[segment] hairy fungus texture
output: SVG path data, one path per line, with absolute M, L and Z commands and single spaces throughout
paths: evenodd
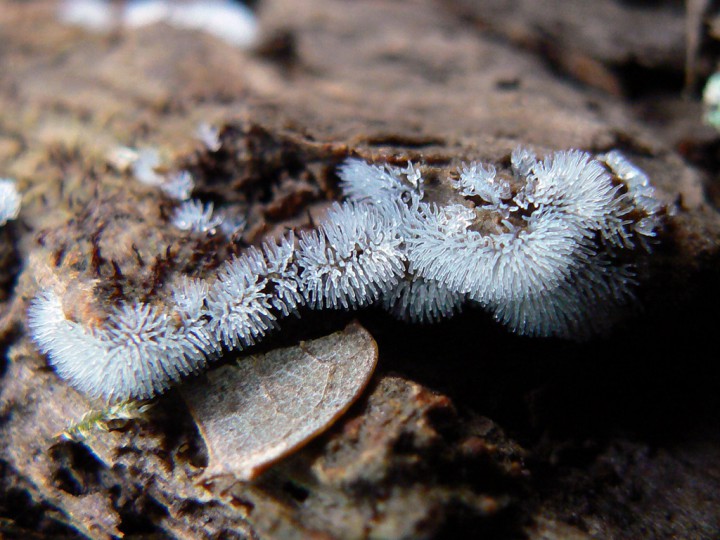
M 207 313 L 211 330 L 218 341 L 231 348 L 240 348 L 255 344 L 264 335 L 275 327 L 279 318 L 296 311 L 297 306 L 303 302 L 294 259 L 294 239 L 291 235 L 278 243 L 269 242 L 264 245 L 262 251 L 252 247 L 244 254 L 226 263 L 221 267 L 216 280 L 210 287 L 207 297 Z
M 201 202 L 196 200 L 192 200 L 181 203 L 176 209 L 171 220 L 174 226 L 181 230 L 202 233 L 213 233 L 223 222 L 222 216 L 214 215 L 213 202 L 205 205 Z
M 603 157 L 607 166 L 581 151 L 556 152 L 540 162 L 529 150 L 519 149 L 513 152 L 511 173 L 501 177 L 494 168 L 475 164 L 461 168 L 459 180 L 451 183 L 463 200 L 441 207 L 423 204 L 412 220 L 406 241 L 410 270 L 428 280 L 437 281 L 450 290 L 462 293 L 491 310 L 499 320 L 518 334 L 583 338 L 612 321 L 611 311 L 631 297 L 632 273 L 619 259 L 618 252 L 635 247 L 638 241 L 645 246 L 644 238 L 655 234 L 662 205 L 655 198 L 646 176 L 615 151 Z M 603 306 L 607 316 L 600 316 L 595 306 Z
M 253 344 L 276 326 L 277 319 L 295 312 L 302 299 L 294 258 L 294 239 L 292 235 L 278 242 L 267 242 L 261 250 L 252 248 L 239 257 L 225 263 L 211 280 L 183 278 L 173 285 L 167 303 L 155 306 L 140 302 L 124 304 L 111 310 L 100 323 L 70 319 L 64 310 L 61 294 L 45 288 L 31 302 L 28 314 L 28 325 L 33 338 L 59 375 L 88 396 L 114 402 L 149 398 L 163 391 L 183 377 L 199 370 L 220 353 L 222 347 L 242 348 Z
M 367 305 L 379 299 L 395 285 L 404 272 L 404 254 L 400 248 L 402 239 L 389 216 L 375 206 L 361 203 L 344 203 L 343 205 L 335 204 L 328 214 L 327 218 L 318 229 L 307 234 L 301 233 L 297 255 L 301 279 L 307 304 L 314 309 L 329 308 L 354 308 Z
M 399 202 L 419 201 L 424 195 L 424 183 L 420 172 L 410 163 L 405 170 L 387 165 L 383 166 L 372 165 L 358 159 L 348 159 L 340 168 L 341 188 L 346 199 L 353 202 L 362 203 L 367 203 L 377 206 L 394 205 Z
M 101 327 L 93 327 L 66 317 L 61 298 L 48 288 L 36 296 L 29 309 L 28 322 L 32 335 L 40 350 L 48 356 L 50 363 L 62 378 L 69 381 L 79 390 L 93 397 L 115 402 L 137 399 L 147 399 L 167 389 L 172 383 L 205 366 L 209 350 L 204 349 L 203 344 L 211 344 L 201 329 L 176 323 L 167 310 L 142 303 L 125 304 L 114 309 Z
M 637 247 L 647 248 L 658 227 L 663 209 L 645 173 L 616 151 L 595 158 L 581 151 L 555 152 L 540 161 L 532 151 L 520 148 L 513 152 L 507 172 L 477 162 L 461 166 L 442 197 L 445 203 L 430 202 L 421 171 L 411 164 L 406 168 L 373 165 L 351 158 L 338 170 L 346 202 L 333 205 L 317 229 L 268 242 L 224 263 L 215 274 L 204 279 L 182 278 L 171 286 L 171 293 L 164 304 L 126 303 L 109 311 L 104 321 L 91 323 L 66 317 L 60 294 L 49 288 L 40 292 L 30 306 L 29 325 L 33 338 L 60 376 L 85 393 L 111 401 L 148 398 L 190 373 L 202 368 L 224 348 L 237 349 L 253 345 L 303 304 L 313 309 L 351 309 L 377 303 L 401 319 L 429 323 L 454 314 L 468 301 L 490 310 L 497 320 L 518 334 L 582 339 L 607 327 L 619 306 L 630 301 L 635 278 L 628 254 Z M 172 221 L 182 228 L 206 232 L 222 225 L 207 206 L 191 201 L 180 206 Z
M 382 303 L 384 308 L 398 318 L 409 322 L 432 323 L 451 316 L 460 311 L 467 298 L 465 295 L 449 289 L 439 282 L 432 280 L 427 280 L 421 277 L 411 275 L 400 280 L 396 286 L 384 295 Z

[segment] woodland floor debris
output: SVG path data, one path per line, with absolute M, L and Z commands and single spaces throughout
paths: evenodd
M 542 46 L 525 48 L 500 36 L 520 35 L 508 27 L 492 36 L 435 1 L 354 3 L 308 0 L 300 13 L 290 0 L 262 0 L 255 5 L 266 41 L 255 51 L 240 51 L 206 35 L 158 26 L 95 36 L 57 23 L 56 2 L 7 2 L 1 11 L 3 77 L 0 83 L 0 173 L 16 179 L 24 204 L 6 239 L 16 255 L 0 269 L 10 295 L 0 297 L 3 374 L 0 392 L 0 522 L 5 534 L 106 538 L 119 533 L 155 533 L 184 538 L 238 537 L 377 536 L 397 538 L 475 533 L 486 538 L 523 537 L 718 537 L 718 426 L 720 365 L 701 351 L 714 336 L 718 286 L 720 215 L 706 198 L 703 183 L 716 194 L 717 144 L 678 96 L 682 70 L 672 32 L 654 34 L 664 47 L 640 69 L 616 70 L 613 61 L 645 53 L 634 44 L 616 42 L 623 50 L 611 57 L 583 48 L 592 64 L 557 62 L 549 70 Z M 53 438 L 91 405 L 56 377 L 24 334 L 25 303 L 35 290 L 30 273 L 44 270 L 69 280 L 75 274 L 99 279 L 103 302 L 154 294 L 171 268 L 187 272 L 211 270 L 241 248 L 223 236 L 190 235 L 167 225 L 172 206 L 107 161 L 117 146 L 158 148 L 175 169 L 192 173 L 200 200 L 247 211 L 248 223 L 239 236 L 247 245 L 316 223 L 338 193 L 334 170 L 348 155 L 403 166 L 410 160 L 452 169 L 461 161 L 502 162 L 519 143 L 542 153 L 574 147 L 597 153 L 620 147 L 679 208 L 647 272 L 651 277 L 639 294 L 646 309 L 631 326 L 587 346 L 512 337 L 476 310 L 437 326 L 416 329 L 373 310 L 359 316 L 379 345 L 378 371 L 365 395 L 331 431 L 267 472 L 255 484 L 197 485 L 208 463 L 207 451 L 179 394 L 170 391 L 142 420 L 131 420 L 77 443 Z M 336 332 L 348 320 L 318 313 L 263 344 L 261 352 Z M 609 92 L 582 86 L 584 66 L 600 66 L 612 77 Z M 673 1 L 636 9 L 660 28 Z M 218 127 L 219 146 L 202 144 L 193 135 L 202 122 Z

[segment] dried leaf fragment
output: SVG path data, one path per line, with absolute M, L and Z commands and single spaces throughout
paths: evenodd
M 300 447 L 332 425 L 362 393 L 374 370 L 378 356 L 377 346 L 371 335 L 357 323 L 352 323 L 343 330 L 325 337 L 242 359 L 236 366 L 224 366 L 207 374 L 205 378 L 184 388 L 183 394 L 208 449 L 209 463 L 204 476 L 205 480 L 229 474 L 245 481 L 253 479 L 268 466 Z

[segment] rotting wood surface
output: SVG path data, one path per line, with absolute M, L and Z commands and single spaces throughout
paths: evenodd
M 57 24 L 54 2 L 8 2 L 0 12 L 3 45 L 0 49 L 0 174 L 17 178 L 24 196 L 21 219 L 3 232 L 0 283 L 11 283 L 22 262 L 12 295 L 0 297 L 0 333 L 6 354 L 0 398 L 0 527 L 8 537 L 111 536 L 155 533 L 180 538 L 432 537 L 471 534 L 502 538 L 712 538 L 718 536 L 718 367 L 701 349 L 713 340 L 713 320 L 704 313 L 716 309 L 720 218 L 703 190 L 715 195 L 714 134 L 700 124 L 700 107 L 680 100 L 674 80 L 683 78 L 673 31 L 646 50 L 636 39 L 616 42 L 611 54 L 590 40 L 574 56 L 564 49 L 546 50 L 521 16 L 510 21 L 489 11 L 469 19 L 463 2 L 408 2 L 307 0 L 300 11 L 290 0 L 267 0 L 256 3 L 267 43 L 257 51 L 238 51 L 205 35 L 161 27 L 96 36 Z M 597 152 L 619 146 L 649 173 L 656 187 L 678 206 L 648 267 L 639 296 L 645 310 L 611 335 L 587 345 L 514 338 L 475 311 L 434 327 L 411 328 L 372 311 L 358 315 L 380 345 L 379 369 L 364 396 L 330 431 L 253 482 L 198 483 L 208 463 L 207 452 L 186 406 L 175 391 L 159 399 L 144 419 L 119 424 L 82 442 L 59 441 L 54 437 L 93 405 L 57 379 L 24 333 L 24 310 L 40 279 L 98 279 L 97 295 L 105 302 L 153 295 L 168 272 L 206 273 L 241 246 L 214 238 L 190 237 L 168 226 L 169 203 L 109 164 L 107 154 L 119 145 L 158 147 L 170 165 L 191 170 L 198 182 L 197 195 L 249 213 L 242 242 L 251 243 L 289 227 L 310 227 L 336 193 L 334 167 L 348 155 L 400 164 L 411 158 L 449 169 L 462 160 L 502 161 L 518 143 L 541 151 L 574 147 Z M 262 347 L 284 346 L 339 330 L 347 319 L 319 315 L 289 325 Z M 632 29 L 683 15 L 672 1 L 642 9 L 642 22 L 621 9 L 622 20 L 598 19 L 586 23 Z M 201 121 L 222 127 L 220 152 L 205 150 L 192 136 Z M 641 71 L 621 64 L 634 56 L 647 55 Z

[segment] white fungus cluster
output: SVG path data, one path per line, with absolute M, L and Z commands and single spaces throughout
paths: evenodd
M 93 32 L 106 32 L 118 28 L 139 28 L 162 23 L 182 29 L 201 31 L 214 36 L 233 46 L 244 48 L 252 46 L 257 40 L 259 32 L 257 19 L 251 10 L 241 3 L 230 0 L 188 0 L 180 2 L 173 0 L 127 0 L 122 3 L 113 2 L 109 0 L 62 0 L 58 13 L 60 20 L 65 23 L 81 27 Z
M 180 203 L 173 212 L 171 219 L 172 224 L 179 229 L 193 233 L 208 234 L 215 234 L 218 229 L 228 238 L 232 238 L 246 227 L 246 220 L 241 216 L 233 213 L 226 209 L 215 210 L 212 202 L 204 204 L 199 200 L 191 199 Z
M 245 227 L 246 222 L 243 217 L 223 209 L 216 211 L 212 202 L 205 203 L 196 199 L 190 199 L 195 186 L 194 178 L 188 170 L 169 171 L 163 166 L 159 150 L 152 148 L 136 149 L 124 146 L 120 146 L 113 149 L 108 158 L 109 162 L 119 170 L 131 172 L 134 178 L 142 184 L 159 189 L 169 198 L 176 201 L 177 205 L 172 214 L 171 223 L 178 229 L 192 233 L 207 234 L 214 234 L 219 230 L 230 239 Z M 211 152 L 220 149 L 219 131 L 208 124 L 201 124 L 198 129 L 198 135 Z
M 214 213 L 214 207 L 212 202 L 205 204 L 195 199 L 182 202 L 175 210 L 172 217 L 172 222 L 174 226 L 181 230 L 203 233 L 213 233 L 223 222 L 222 217 Z
M 124 304 L 113 309 L 103 321 L 88 324 L 70 317 L 62 301 L 63 290 L 44 289 L 32 300 L 28 314 L 28 323 L 33 339 L 59 375 L 79 390 L 93 397 L 115 402 L 148 398 L 163 391 L 186 375 L 198 371 L 219 354 L 222 346 L 241 349 L 258 341 L 277 324 L 278 319 L 295 312 L 302 299 L 297 269 L 294 262 L 294 238 L 292 234 L 277 243 L 270 241 L 261 249 L 250 248 L 246 253 L 223 264 L 216 275 L 207 280 L 183 278 L 171 286 L 165 302 L 152 305 L 140 302 Z
M 108 162 L 118 170 L 131 172 L 136 180 L 145 185 L 161 189 L 169 198 L 179 201 L 188 200 L 195 186 L 193 176 L 187 171 L 183 170 L 170 172 L 164 170 L 159 150 L 152 148 L 137 149 L 125 146 L 119 146 L 112 149 L 108 156 Z
M 9 221 L 16 219 L 19 214 L 21 203 L 21 197 L 13 180 L 0 178 L 0 226 L 4 225 Z
M 142 303 L 126 304 L 114 309 L 101 326 L 94 327 L 69 319 L 66 315 L 60 297 L 52 290 L 43 290 L 33 301 L 29 311 L 28 322 L 33 338 L 41 351 L 48 355 L 50 362 L 60 377 L 69 381 L 79 390 L 93 397 L 102 397 L 111 402 L 148 398 L 163 391 L 182 377 L 204 367 L 215 343 L 207 333 L 204 322 L 200 323 L 196 314 L 188 315 L 176 306 L 162 308 Z
M 424 204 L 410 226 L 411 234 L 406 238 L 410 270 L 428 280 L 434 280 L 491 310 L 497 319 L 519 334 L 581 338 L 607 324 L 614 307 L 631 298 L 632 272 L 620 259 L 623 251 L 647 244 L 647 238 L 655 235 L 662 206 L 655 198 L 645 175 L 615 151 L 603 157 L 610 169 L 588 154 L 580 151 L 557 152 L 540 161 L 529 150 L 519 149 L 512 154 L 510 172 L 501 176 L 494 169 L 475 165 L 463 168 L 453 186 L 462 198 L 441 206 Z
M 455 314 L 466 302 L 480 304 L 514 332 L 526 335 L 582 338 L 605 327 L 617 307 L 631 298 L 634 281 L 627 254 L 656 235 L 663 207 L 644 173 L 616 151 L 595 158 L 581 151 L 556 152 L 542 160 L 526 149 L 514 151 L 508 172 L 477 163 L 461 166 L 454 178 L 432 190 L 418 169 L 371 165 L 356 159 L 347 160 L 339 170 L 346 202 L 334 204 L 318 228 L 254 248 L 223 264 L 215 275 L 203 280 L 183 278 L 171 286 L 165 302 L 126 304 L 114 309 L 100 324 L 88 325 L 65 314 L 59 290 L 45 289 L 32 301 L 28 321 L 33 338 L 60 375 L 86 394 L 112 401 L 148 398 L 204 365 L 224 349 L 241 349 L 256 343 L 303 304 L 313 309 L 352 309 L 377 303 L 400 318 L 412 321 L 434 321 Z M 179 211 L 172 220 L 183 229 L 204 230 L 218 226 L 207 207 L 195 205 L 186 216 Z
M 301 233 L 297 258 L 305 299 L 312 308 L 319 309 L 326 307 L 346 309 L 365 306 L 379 299 L 394 287 L 403 273 L 404 253 L 400 248 L 401 237 L 390 216 L 377 207 L 368 204 L 348 202 L 342 205 L 336 204 L 328 213 L 327 219 L 317 229 L 308 234 Z

